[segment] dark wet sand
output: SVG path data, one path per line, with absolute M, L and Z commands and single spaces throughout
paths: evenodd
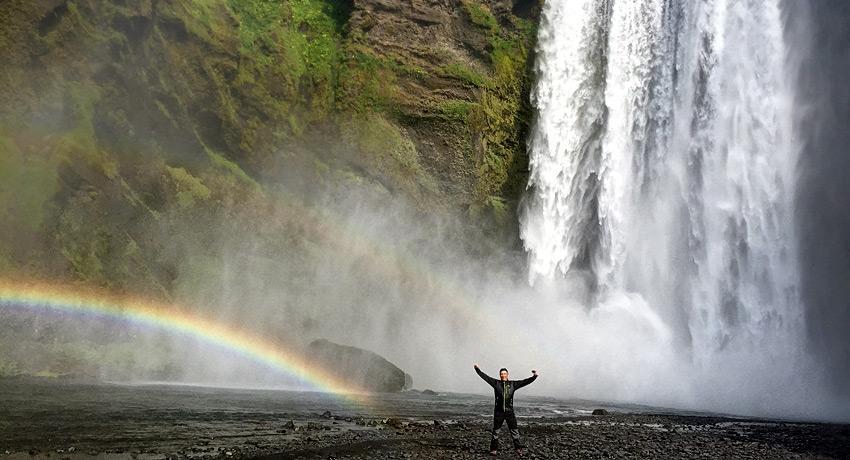
M 20 381 L 0 381 L 0 458 L 193 458 L 264 458 L 273 459 L 432 458 L 467 459 L 487 457 L 489 398 L 475 395 L 382 395 L 373 407 L 360 406 L 315 393 L 160 386 L 138 386 Z M 607 406 L 609 415 L 587 416 L 592 403 L 528 397 L 518 409 L 521 431 L 527 445 L 526 458 L 850 458 L 850 425 L 782 422 L 677 413 L 652 413 L 652 409 L 638 406 Z M 502 458 L 515 458 L 506 429 L 501 429 Z

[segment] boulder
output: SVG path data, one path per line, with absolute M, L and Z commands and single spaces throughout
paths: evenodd
M 385 420 L 384 423 L 388 426 L 395 428 L 401 428 L 404 426 L 404 422 L 400 419 L 398 418 L 392 417 Z
M 434 391 L 429 389 L 426 389 L 421 392 L 424 395 L 434 396 L 438 395 L 438 393 Z
M 608 413 L 605 409 L 597 408 L 599 409 L 595 409 L 592 411 L 592 415 L 597 416 L 608 415 Z
M 309 359 L 347 385 L 368 391 L 381 392 L 398 392 L 405 388 L 406 378 L 405 372 L 398 367 L 374 352 L 356 347 L 337 344 L 324 339 L 318 339 L 309 344 L 307 352 Z

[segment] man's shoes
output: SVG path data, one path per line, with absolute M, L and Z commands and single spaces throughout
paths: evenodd
M 498 454 L 498 450 L 492 450 L 488 453 L 492 456 L 497 456 Z
M 516 449 L 516 454 L 521 457 L 525 455 L 525 450 L 521 448 L 517 448 L 519 449 Z

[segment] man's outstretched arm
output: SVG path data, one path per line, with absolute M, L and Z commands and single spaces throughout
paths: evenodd
M 497 381 L 497 379 L 491 377 L 486 374 L 482 371 L 480 369 L 478 365 L 474 363 L 474 368 L 477 374 L 485 381 L 491 386 L 495 385 Z
M 518 381 L 515 385 L 515 389 L 518 389 L 523 387 L 533 382 L 538 376 L 538 375 L 536 370 L 532 370 L 532 376 L 528 378 Z

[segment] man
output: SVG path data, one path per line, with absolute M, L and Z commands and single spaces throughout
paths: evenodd
M 498 431 L 506 420 L 507 422 L 514 447 L 519 455 L 523 454 L 523 447 L 520 441 L 516 418 L 514 413 L 513 404 L 513 395 L 514 391 L 527 385 L 534 381 L 538 375 L 536 370 L 532 370 L 532 377 L 522 380 L 516 381 L 512 381 L 508 379 L 509 374 L 506 368 L 499 369 L 499 380 L 491 377 L 482 372 L 477 364 L 473 366 L 477 374 L 484 380 L 493 387 L 495 395 L 494 420 L 490 448 L 490 455 L 498 455 Z

